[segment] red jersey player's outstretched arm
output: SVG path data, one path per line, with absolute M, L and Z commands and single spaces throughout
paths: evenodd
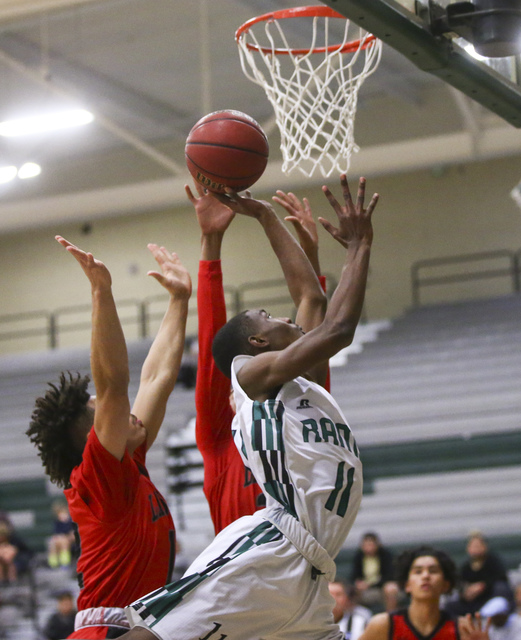
M 235 215 L 226 205 L 222 204 L 209 193 L 205 193 L 200 185 L 196 185 L 199 197 L 194 196 L 190 188 L 185 186 L 186 193 L 196 212 L 201 231 L 201 257 L 199 268 L 197 294 L 198 322 L 198 363 L 195 394 L 196 412 L 196 439 L 198 447 L 202 454 L 211 453 L 224 442 L 228 442 L 232 439 L 231 424 L 234 414 L 230 404 L 230 381 L 216 368 L 212 355 L 212 345 L 215 334 L 226 322 L 226 310 L 222 280 L 221 261 L 221 248 L 224 234 Z
M 184 348 L 186 323 L 189 299 L 192 291 L 191 278 L 175 253 L 172 254 L 163 247 L 149 243 L 148 248 L 158 263 L 159 271 L 149 271 L 148 274 L 158 281 L 170 295 L 168 306 L 158 331 L 142 367 L 138 392 L 131 411 L 141 420 L 147 431 L 147 450 L 151 447 L 156 438 L 165 416 L 167 403 L 177 380 Z
M 230 405 L 231 391 L 230 380 L 220 372 L 215 363 L 212 353 L 213 340 L 217 332 L 226 322 L 226 311 L 220 259 L 223 236 L 235 214 L 227 205 L 222 203 L 196 184 L 198 197 L 194 196 L 190 188 L 185 186 L 187 195 L 194 207 L 201 230 L 201 256 L 197 289 L 198 307 L 198 341 L 199 345 L 195 400 L 196 406 L 196 442 L 204 460 L 204 491 L 209 503 L 210 511 L 216 533 L 241 516 L 250 515 L 259 508 L 258 497 L 262 490 L 248 474 L 234 442 L 231 427 L 235 412 Z
M 130 405 L 128 397 L 129 373 L 127 349 L 112 292 L 112 281 L 110 273 L 104 263 L 95 259 L 91 253 L 84 251 L 61 236 L 56 236 L 56 240 L 75 258 L 90 282 L 92 299 L 91 362 L 91 369 L 96 392 L 96 407 L 94 421 L 94 429 L 103 447 L 118 460 L 123 459 L 130 431 L 129 421 L 130 415 Z

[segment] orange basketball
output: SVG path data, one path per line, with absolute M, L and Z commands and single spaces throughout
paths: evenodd
M 221 110 L 206 115 L 193 126 L 186 140 L 185 155 L 187 166 L 194 179 L 209 190 L 222 193 L 228 187 L 236 191 L 243 191 L 253 185 L 261 176 L 266 168 L 269 152 L 268 140 L 260 125 L 251 117 L 241 112 L 233 110 Z

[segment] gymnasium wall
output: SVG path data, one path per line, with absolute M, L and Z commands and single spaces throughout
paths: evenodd
M 411 304 L 410 267 L 416 260 L 499 249 L 521 249 L 521 213 L 508 193 L 521 178 L 521 155 L 504 159 L 389 176 L 368 177 L 368 192 L 378 191 L 382 197 L 374 218 L 375 239 L 366 304 L 368 320 L 400 316 Z M 94 221 L 90 233 L 86 234 L 79 223 L 21 233 L 10 233 L 0 237 L 0 288 L 2 304 L 1 315 L 37 310 L 51 310 L 73 304 L 90 303 L 90 292 L 88 283 L 73 260 L 53 239 L 59 233 L 105 262 L 112 272 L 116 299 L 133 298 L 140 299 L 163 292 L 160 286 L 145 274 L 155 263 L 146 248 L 146 242 L 155 242 L 177 251 L 195 281 L 199 254 L 199 229 L 192 209 L 190 205 L 170 211 Z M 253 219 L 238 217 L 227 232 L 224 245 L 224 270 L 226 283 L 235 286 L 246 282 L 279 277 L 281 272 L 260 227 Z M 454 285 L 428 294 L 435 300 L 508 293 L 508 280 Z M 343 249 L 320 228 L 322 271 L 338 276 L 343 255 Z M 295 190 L 298 196 L 308 196 L 315 215 L 323 215 L 334 221 L 335 217 L 317 184 L 308 188 Z M 327 181 L 339 197 L 336 177 Z M 271 197 L 271 193 L 254 192 L 256 197 Z

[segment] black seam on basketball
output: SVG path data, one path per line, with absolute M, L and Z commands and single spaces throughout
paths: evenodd
M 262 175 L 263 171 L 258 171 L 253 174 L 248 175 L 237 178 L 233 176 L 221 175 L 213 172 L 209 174 L 217 178 L 226 179 L 237 181 L 243 181 L 251 179 L 258 176 Z M 203 176 L 209 179 L 208 172 L 199 165 L 187 154 L 185 155 L 190 161 L 200 172 Z
M 234 118 L 226 118 L 220 117 L 202 122 L 199 124 L 194 125 L 192 130 L 195 131 L 201 127 L 211 123 L 224 121 L 229 122 L 233 122 L 240 123 L 246 125 L 250 127 L 256 131 L 267 140 L 267 138 L 265 134 L 260 127 L 260 125 L 256 125 L 252 123 L 242 119 Z
M 250 148 L 243 148 L 230 145 L 226 145 L 221 143 L 209 142 L 187 142 L 185 147 L 185 151 L 188 146 L 202 146 L 234 150 L 253 154 L 262 158 L 268 158 L 270 155 L 262 153 Z

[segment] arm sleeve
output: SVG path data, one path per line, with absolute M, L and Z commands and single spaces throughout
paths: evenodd
M 229 379 L 217 369 L 212 354 L 212 344 L 216 333 L 226 322 L 226 312 L 220 259 L 213 261 L 200 261 L 199 268 L 197 294 L 198 322 L 198 363 L 195 396 L 196 414 L 196 442 L 203 456 L 221 445 L 229 443 L 232 439 L 231 424 L 234 415 L 229 403 L 231 384 Z

